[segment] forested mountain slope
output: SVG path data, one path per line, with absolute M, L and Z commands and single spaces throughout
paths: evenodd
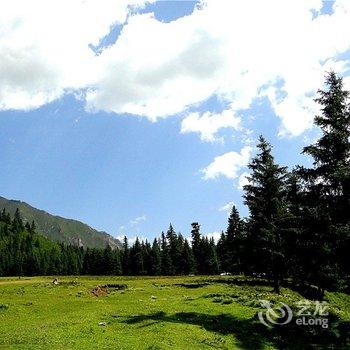
M 59 216 L 52 215 L 42 210 L 35 208 L 24 202 L 15 200 L 9 200 L 3 197 L 0 197 L 0 210 L 4 209 L 13 216 L 17 208 L 20 210 L 24 222 L 35 222 L 37 232 L 50 239 L 69 244 L 93 248 L 105 248 L 107 244 L 113 249 L 121 247 L 121 242 L 105 232 L 96 230 L 85 224 L 79 221 L 70 219 L 63 218 Z

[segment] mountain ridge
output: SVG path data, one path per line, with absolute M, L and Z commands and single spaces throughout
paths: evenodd
M 36 231 L 49 239 L 61 242 L 67 244 L 92 248 L 104 248 L 108 245 L 113 249 L 121 249 L 121 242 L 106 232 L 97 230 L 79 220 L 67 218 L 57 215 L 50 214 L 44 210 L 36 208 L 25 202 L 18 200 L 10 199 L 0 196 L 0 210 L 4 209 L 13 215 L 17 208 L 19 209 L 22 217 L 25 222 L 30 222 L 34 220 L 36 227 Z

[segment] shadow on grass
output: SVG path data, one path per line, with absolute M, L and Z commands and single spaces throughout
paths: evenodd
M 241 319 L 229 314 L 212 315 L 208 314 L 192 312 L 182 312 L 168 315 L 164 312 L 154 313 L 134 316 L 127 318 L 122 321 L 127 324 L 139 324 L 142 328 L 150 326 L 160 322 L 167 322 L 185 324 L 189 324 L 199 326 L 210 332 L 214 332 L 223 335 L 231 335 L 235 337 L 241 349 L 250 350 L 262 350 L 268 345 L 272 345 L 278 349 L 288 349 L 292 350 L 311 349 L 350 349 L 349 336 L 350 322 L 339 322 L 335 320 L 331 321 L 330 329 L 325 329 L 318 327 L 301 327 L 291 323 L 282 327 L 272 328 L 267 328 L 260 323 L 256 317 L 249 319 Z
M 215 283 L 231 285 L 244 286 L 252 286 L 254 287 L 259 286 L 271 286 L 272 289 L 272 284 L 269 280 L 262 278 L 248 277 L 234 276 L 233 276 L 229 278 L 217 278 L 204 280 L 204 282 L 206 282 L 210 284 Z
M 261 278 L 245 276 L 245 277 L 238 276 L 234 276 L 226 279 L 224 278 L 219 278 L 215 279 L 205 280 L 206 282 L 223 284 L 241 286 L 251 286 L 255 287 L 258 286 L 267 287 L 271 287 L 271 293 L 273 289 L 273 283 L 265 278 Z M 292 290 L 298 293 L 302 296 L 308 299 L 315 300 L 323 300 L 325 294 L 319 290 L 316 286 L 304 284 L 297 284 L 290 280 L 281 281 L 281 286 Z
M 144 327 L 152 325 L 157 322 L 168 322 L 194 325 L 202 327 L 208 331 L 226 335 L 233 334 L 238 341 L 240 348 L 249 350 L 256 349 L 256 350 L 263 349 L 270 340 L 267 336 L 267 330 L 260 324 L 252 320 L 248 320 L 240 319 L 228 314 L 212 315 L 202 313 L 188 312 L 184 312 L 168 315 L 164 312 L 151 313 L 151 314 L 133 316 L 123 321 L 124 323 L 131 324 L 135 324 L 142 323 L 141 327 Z
M 202 283 L 198 282 L 193 282 L 195 283 L 185 283 L 175 284 L 175 286 L 186 287 L 184 288 L 193 289 L 204 287 L 209 285 L 210 284 L 206 282 Z

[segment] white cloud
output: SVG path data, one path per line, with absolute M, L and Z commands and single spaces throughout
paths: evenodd
M 228 103 L 234 115 L 238 111 L 249 107 L 255 97 L 266 96 L 281 121 L 281 135 L 298 135 L 311 126 L 312 116 L 317 109 L 313 101 L 313 96 L 322 83 L 325 70 L 333 66 L 342 71 L 349 59 L 336 63 L 337 55 L 350 49 L 350 0 L 336 0 L 333 5 L 333 15 L 320 15 L 322 0 L 292 0 L 288 1 L 270 0 L 223 1 L 209 0 L 199 6 L 192 14 L 168 23 L 159 21 L 151 14 L 129 14 L 128 5 L 134 3 L 142 5 L 143 1 L 122 1 L 112 0 L 96 1 L 64 0 L 58 1 L 32 0 L 0 1 L 0 54 L 2 58 L 0 69 L 0 110 L 36 108 L 61 96 L 67 91 L 88 91 L 84 96 L 88 109 L 142 115 L 154 121 L 183 111 L 214 95 Z M 190 131 L 199 132 L 203 140 L 213 140 L 221 125 L 228 125 L 206 116 L 192 117 L 192 124 L 186 128 Z M 116 42 L 96 55 L 89 45 L 97 45 L 115 23 L 126 23 Z M 282 82 L 280 87 L 276 87 L 276 81 Z
M 232 202 L 229 202 L 223 206 L 219 208 L 219 211 L 223 211 L 227 213 L 230 213 L 234 205 L 234 202 L 230 201 Z
M 95 110 L 101 109 L 121 113 L 129 113 L 146 116 L 151 120 L 155 120 L 160 117 L 165 117 L 183 111 L 187 106 L 210 97 L 217 86 L 217 81 L 215 77 L 221 69 L 219 64 L 222 60 L 220 41 L 213 37 L 204 28 L 196 26 L 196 17 L 188 16 L 169 23 L 163 23 L 154 18 L 152 14 L 143 14 L 130 17 L 128 23 L 124 28 L 115 45 L 102 52 L 98 59 L 101 70 L 101 74 L 87 95 L 88 108 Z
M 132 227 L 137 225 L 141 222 L 146 221 L 147 218 L 146 215 L 142 215 L 142 216 L 137 217 L 134 219 L 130 221 L 130 226 L 132 226 Z
M 200 133 L 200 137 L 202 141 L 212 142 L 220 140 L 216 135 L 220 129 L 225 128 L 231 128 L 235 130 L 239 129 L 240 122 L 240 118 L 234 115 L 233 110 L 225 110 L 220 113 L 216 113 L 206 112 L 201 114 L 197 113 L 192 113 L 187 116 L 182 120 L 181 129 L 181 133 L 185 133 L 196 132 Z
M 238 189 L 242 190 L 245 185 L 249 184 L 249 180 L 248 180 L 247 176 L 249 176 L 249 173 L 248 172 L 244 172 L 239 176 L 238 183 Z
M 88 45 L 98 45 L 100 40 L 108 34 L 112 25 L 125 22 L 131 5 L 141 6 L 145 1 L 135 0 L 104 0 L 100 1 L 64 0 L 56 1 L 35 0 L 31 1 L 21 0 L 0 1 L 0 110 L 15 109 L 30 109 L 39 107 L 62 96 L 67 91 L 77 90 L 89 86 L 98 76 L 100 72 L 96 64 L 97 58 L 94 52 Z
M 203 177 L 206 180 L 210 179 L 214 179 L 220 176 L 224 176 L 230 179 L 234 179 L 238 177 L 238 173 L 241 168 L 245 167 L 249 160 L 252 149 L 250 146 L 244 146 L 239 153 L 234 151 L 229 152 L 224 154 L 220 156 L 215 157 L 212 163 L 207 166 L 206 168 L 202 169 Z
M 316 107 L 313 102 L 313 95 L 322 84 L 324 72 L 337 54 L 349 48 L 350 44 L 345 33 L 350 33 L 347 23 L 350 19 L 349 2 L 338 0 L 334 6 L 334 14 L 313 16 L 312 11 L 319 12 L 323 1 L 291 1 L 287 2 L 273 1 L 252 1 L 238 2 L 209 0 L 191 15 L 169 23 L 161 23 L 150 15 L 136 15 L 129 22 L 116 44 L 100 56 L 105 73 L 87 97 L 90 108 L 145 115 L 152 120 L 179 112 L 213 95 L 217 95 L 229 103 L 233 112 L 249 107 L 254 98 L 260 96 L 265 92 L 260 88 L 274 85 L 277 80 L 283 82 L 283 86 L 276 90 L 276 94 L 282 90 L 286 95 L 279 99 L 273 94 L 267 95 L 276 113 L 282 120 L 281 134 L 298 135 L 311 126 Z M 194 114 L 183 125 L 183 130 L 200 132 L 202 140 L 214 140 L 217 129 L 208 126 L 208 117 L 202 118 Z
M 345 78 L 344 81 L 344 88 L 349 91 L 350 91 L 350 76 L 349 76 Z

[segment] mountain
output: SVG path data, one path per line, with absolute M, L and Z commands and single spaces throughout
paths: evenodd
M 0 211 L 4 208 L 13 216 L 17 208 L 18 208 L 24 221 L 32 222 L 34 220 L 37 232 L 50 239 L 69 244 L 93 248 L 104 248 L 108 244 L 112 249 L 121 248 L 121 242 L 105 232 L 96 230 L 85 224 L 79 221 L 70 219 L 63 218 L 59 216 L 52 215 L 42 210 L 35 208 L 24 202 L 15 200 L 9 200 L 0 196 Z

